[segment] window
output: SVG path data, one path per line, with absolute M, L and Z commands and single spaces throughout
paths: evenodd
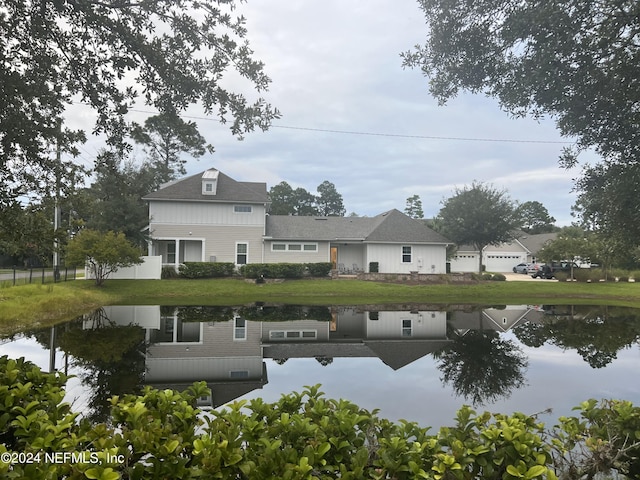
M 412 320 L 410 319 L 403 319 L 402 322 L 402 336 L 404 337 L 408 337 L 412 336 Z
M 167 263 L 175 263 L 176 261 L 176 245 L 175 241 L 172 241 L 167 243 Z
M 249 378 L 249 371 L 245 370 L 239 370 L 237 371 L 230 371 L 229 374 L 229 378 L 232 379 L 245 379 Z
M 402 246 L 402 263 L 411 263 L 412 261 L 412 247 L 410 246 Z
M 248 263 L 248 244 L 246 243 L 237 243 L 236 246 L 236 264 L 240 265 L 244 265 Z
M 237 316 L 234 320 L 234 340 L 246 340 L 246 320 Z
M 273 330 L 269 332 L 269 337 L 271 340 L 304 339 L 317 339 L 317 330 Z
M 252 213 L 252 206 L 250 205 L 234 205 L 234 213 Z
M 318 252 L 318 245 L 315 243 L 304 244 L 296 243 L 271 243 L 271 250 L 281 252 L 287 251 L 294 252 L 302 252 L 300 251 L 309 252 Z

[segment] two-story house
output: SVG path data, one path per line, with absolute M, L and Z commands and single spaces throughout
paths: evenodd
M 148 254 L 162 256 L 164 264 L 177 266 L 181 263 L 191 261 L 233 262 L 238 265 L 250 263 L 299 263 L 332 262 L 336 268 L 347 271 L 368 271 L 370 262 L 377 262 L 381 273 L 406 273 L 413 272 L 438 274 L 446 272 L 446 247 L 449 241 L 423 224 L 394 209 L 372 217 L 313 217 L 268 215 L 269 199 L 265 183 L 239 182 L 213 168 L 202 173 L 169 183 L 143 198 L 149 202 L 151 243 Z

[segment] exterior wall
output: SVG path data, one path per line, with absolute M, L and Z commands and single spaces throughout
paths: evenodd
M 403 244 L 366 244 L 365 272 L 369 269 L 368 262 L 379 262 L 379 273 L 408 273 L 412 271 L 417 271 L 421 273 L 437 274 L 446 273 L 446 247 L 443 245 L 408 245 L 412 247 L 412 256 L 410 264 L 402 262 L 402 250 Z
M 258 225 L 264 226 L 266 213 L 264 205 L 252 204 L 252 213 L 234 213 L 234 205 L 243 205 L 239 203 L 235 204 L 200 202 L 166 202 L 150 201 L 149 206 L 149 212 L 151 225 L 159 225 L 163 224 L 174 225 Z
M 264 343 L 277 342 L 297 342 L 312 341 L 317 342 L 328 341 L 329 337 L 329 323 L 325 321 L 309 320 L 297 320 L 299 321 L 265 322 L 262 325 L 262 340 Z M 271 332 L 299 332 L 302 331 L 312 331 L 316 333 L 315 338 L 289 338 L 285 335 L 285 339 L 276 339 L 271 337 Z
M 366 264 L 365 249 L 362 244 L 335 244 L 338 252 L 338 264 L 342 264 L 347 271 L 351 271 L 355 270 L 366 271 L 368 270 L 368 264 Z
M 429 339 L 447 339 L 447 323 L 446 312 L 436 311 L 423 311 L 419 312 L 399 311 L 382 311 L 378 313 L 377 320 L 372 320 L 370 314 L 366 324 L 366 338 L 371 339 L 408 339 L 412 338 Z M 402 324 L 405 320 L 410 320 L 410 327 Z
M 261 328 L 260 322 L 246 321 L 245 340 L 234 340 L 234 320 L 224 322 L 190 322 L 201 329 L 199 342 L 161 342 L 153 343 L 149 346 L 147 356 L 151 358 L 218 357 L 246 357 L 261 356 L 261 348 L 260 344 Z M 160 329 L 166 328 L 168 321 L 174 328 L 191 327 L 189 322 L 183 324 L 174 316 L 162 316 Z M 153 342 L 155 337 L 153 331 L 149 331 L 149 341 Z
M 204 247 L 202 251 L 202 257 L 194 261 L 209 261 L 213 255 L 218 262 L 236 262 L 236 242 L 244 242 L 249 244 L 248 263 L 262 263 L 262 240 L 264 231 L 262 226 L 227 226 L 205 225 L 163 225 L 151 224 L 151 235 L 156 240 L 160 240 L 201 241 Z M 162 251 L 153 252 L 162 255 Z M 185 261 L 179 258 L 178 262 Z
M 329 242 L 315 242 L 311 241 L 307 242 L 291 241 L 273 241 L 269 240 L 264 242 L 264 261 L 261 263 L 307 263 L 330 262 L 330 253 Z M 310 244 L 317 244 L 317 251 L 272 251 L 272 243 L 301 244 L 305 243 Z M 256 263 L 257 261 L 251 262 Z

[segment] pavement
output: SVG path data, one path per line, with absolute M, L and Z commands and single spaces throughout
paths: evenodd
M 558 281 L 554 279 L 550 280 L 539 278 L 533 278 L 529 275 L 509 272 L 510 273 L 504 273 L 507 281 L 528 281 L 539 282 L 544 281 L 542 282 Z

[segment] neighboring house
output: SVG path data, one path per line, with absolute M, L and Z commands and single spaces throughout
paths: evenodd
M 497 246 L 487 246 L 482 253 L 482 262 L 488 272 L 511 272 L 514 266 L 520 263 L 535 263 L 539 252 L 546 243 L 553 240 L 557 237 L 557 233 L 528 234 L 521 231 L 513 241 L 503 243 Z M 471 246 L 463 245 L 458 248 L 456 255 L 451 260 L 451 272 L 477 272 L 479 252 Z
M 407 273 L 412 272 L 440 274 L 446 272 L 446 246 L 450 243 L 446 238 L 417 221 L 394 209 L 373 217 L 325 217 L 268 215 L 269 199 L 265 183 L 239 182 L 213 168 L 204 172 L 165 185 L 157 191 L 144 197 L 149 203 L 151 241 L 148 254 L 162 256 L 163 264 L 176 266 L 187 261 L 207 261 L 232 262 L 238 265 L 253 263 L 301 263 L 332 262 L 335 267 L 346 272 L 361 271 L 368 272 L 370 262 L 378 262 L 380 273 Z

